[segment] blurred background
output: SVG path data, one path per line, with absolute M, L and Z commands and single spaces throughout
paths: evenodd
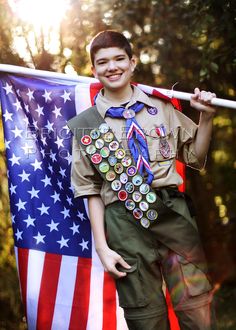
M 219 98 L 235 99 L 236 93 L 236 1 L 230 0 L 76 0 L 0 0 L 0 63 L 12 64 L 33 68 L 66 73 L 72 75 L 91 75 L 88 53 L 88 44 L 96 33 L 105 29 L 115 29 L 123 33 L 132 44 L 139 62 L 133 80 L 141 83 L 159 87 L 170 88 L 178 81 L 177 90 L 192 92 L 195 86 L 215 92 Z M 187 168 L 186 190 L 194 199 L 198 222 L 210 268 L 210 272 L 215 288 L 215 300 L 219 329 L 236 330 L 236 153 L 236 110 L 219 108 L 214 119 L 214 130 L 206 168 L 200 172 Z M 21 302 L 15 262 L 8 196 L 7 174 L 2 127 L 0 122 L 0 175 L 1 179 L 0 194 L 0 329 L 15 330 L 26 329 L 24 314 Z M 198 114 L 190 108 L 188 103 L 182 102 L 183 112 L 198 122 Z

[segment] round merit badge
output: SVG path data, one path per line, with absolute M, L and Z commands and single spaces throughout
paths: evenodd
M 128 167 L 126 172 L 128 176 L 134 176 L 137 172 L 137 168 L 134 166 L 132 165 Z
M 151 209 L 147 211 L 147 218 L 151 221 L 153 221 L 157 219 L 158 215 L 157 211 L 152 209 Z
M 119 142 L 117 141 L 113 141 L 109 143 L 109 149 L 112 151 L 116 151 L 119 147 Z
M 108 163 L 106 162 L 102 162 L 101 164 L 100 162 L 99 168 L 100 172 L 104 173 L 108 172 L 109 168 L 110 168 Z
M 135 111 L 131 109 L 125 109 L 123 113 L 123 117 L 126 119 L 129 119 L 135 117 Z
M 100 132 L 104 134 L 108 132 L 109 131 L 109 127 L 108 124 L 104 123 L 102 123 L 99 127 Z
M 115 156 L 119 159 L 121 159 L 125 157 L 125 150 L 121 148 L 117 149 L 115 152 Z
M 120 190 L 122 185 L 120 181 L 118 180 L 114 180 L 111 184 L 111 186 L 112 190 L 116 191 Z
M 133 216 L 137 219 L 141 219 L 143 215 L 143 213 L 139 208 L 135 208 L 133 211 Z
M 128 177 L 126 173 L 121 173 L 120 178 L 120 180 L 122 184 L 126 184 L 128 180 Z
M 106 180 L 109 181 L 113 181 L 116 177 L 116 173 L 113 171 L 111 170 L 107 172 L 106 175 Z
M 125 203 L 125 207 L 129 210 L 133 210 L 135 207 L 135 202 L 131 199 L 127 199 Z
M 132 193 L 134 191 L 134 187 L 133 183 L 129 182 L 128 181 L 125 185 L 125 189 L 128 193 Z
M 142 184 L 143 180 L 142 176 L 138 174 L 134 176 L 133 175 L 132 181 L 135 186 L 138 186 Z
M 139 204 L 139 208 L 143 211 L 145 212 L 146 211 L 149 209 L 149 204 L 145 201 L 141 201 Z
M 96 153 L 91 156 L 91 161 L 95 164 L 99 164 L 102 160 L 102 156 L 100 154 Z
M 125 190 L 121 190 L 118 192 L 118 196 L 119 200 L 124 201 L 127 199 L 128 195 L 128 194 Z
M 101 133 L 100 133 L 99 129 L 95 128 L 96 129 L 91 130 L 90 135 L 92 139 L 95 139 L 99 138 Z
M 150 221 L 146 218 L 141 218 L 140 222 L 141 224 L 144 228 L 148 228 L 150 225 Z
M 110 152 L 109 148 L 107 147 L 103 147 L 100 151 L 100 153 L 103 158 L 107 158 L 109 156 Z
M 115 163 L 114 170 L 117 174 L 121 174 L 123 171 L 123 167 L 121 163 L 117 163 L 116 165 Z
M 158 112 L 157 108 L 155 107 L 148 107 L 147 109 L 148 113 L 152 115 L 156 115 Z
M 121 161 L 122 165 L 125 167 L 127 167 L 131 165 L 132 161 L 131 157 L 129 156 L 125 156 Z
M 146 196 L 146 198 L 147 202 L 152 203 L 154 203 L 155 202 L 157 197 L 155 193 L 153 192 L 149 192 Z
M 114 134 L 112 132 L 109 132 L 105 133 L 103 137 L 106 143 L 107 142 L 108 143 L 112 141 L 114 137 Z
M 95 145 L 97 149 L 101 149 L 104 145 L 104 140 L 100 138 L 95 141 Z
M 81 143 L 84 145 L 89 145 L 90 144 L 92 140 L 90 136 L 88 135 L 84 135 L 81 139 Z
M 86 153 L 90 155 L 94 154 L 96 151 L 96 147 L 93 145 L 88 145 L 86 148 Z
M 108 161 L 111 166 L 114 166 L 117 162 L 117 158 L 114 156 L 112 155 L 108 157 Z
M 148 184 L 145 183 L 141 184 L 141 185 L 139 189 L 142 194 L 147 194 L 150 190 L 150 186 Z
M 142 196 L 140 192 L 136 191 L 134 191 L 132 195 L 132 199 L 136 202 L 140 202 L 142 200 Z

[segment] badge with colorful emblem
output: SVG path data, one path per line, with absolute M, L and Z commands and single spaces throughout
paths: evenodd
M 106 180 L 109 181 L 113 181 L 116 177 L 116 173 L 113 171 L 111 170 L 107 172 L 106 175 Z
M 139 203 L 139 207 L 143 212 L 144 210 L 144 212 L 148 210 L 149 206 L 149 205 L 146 201 L 142 201 Z
M 116 151 L 119 147 L 119 142 L 117 141 L 113 141 L 109 143 L 109 149 L 112 151 Z
M 91 130 L 90 135 L 92 139 L 98 139 L 99 138 L 101 133 L 100 133 L 99 129 L 95 128 L 96 129 Z
M 132 193 L 134 190 L 134 186 L 132 182 L 127 182 L 125 185 L 125 189 L 128 193 Z
M 131 109 L 125 109 L 123 113 L 123 117 L 126 119 L 129 119 L 135 117 L 135 111 Z
M 125 203 L 125 207 L 129 210 L 133 210 L 135 207 L 135 202 L 131 199 L 127 199 Z
M 148 184 L 144 183 L 140 186 L 140 188 L 139 189 L 142 194 L 147 194 L 150 190 L 150 186 Z
M 120 178 L 120 180 L 122 184 L 126 184 L 128 180 L 128 177 L 126 173 L 121 173 Z
M 131 157 L 129 156 L 125 156 L 121 161 L 122 165 L 125 167 L 127 167 L 131 165 L 132 161 Z
M 122 185 L 120 181 L 118 180 L 114 180 L 111 184 L 111 186 L 112 190 L 116 191 L 120 190 Z
M 111 166 L 114 166 L 117 162 L 118 161 L 116 157 L 112 155 L 108 157 L 108 161 Z
M 115 152 L 115 156 L 119 159 L 121 159 L 125 157 L 125 150 L 121 148 L 117 149 Z
M 95 141 L 95 145 L 97 149 L 101 149 L 104 145 L 104 140 L 100 138 Z
M 148 228 L 150 225 L 150 221 L 146 218 L 142 217 L 144 218 L 141 218 L 140 222 L 141 224 L 144 228 Z
M 110 152 L 109 148 L 107 147 L 103 147 L 100 151 L 100 153 L 103 158 L 107 158 L 109 156 Z
M 106 133 L 105 133 L 103 137 L 105 141 L 105 142 L 110 143 L 114 138 L 114 134 L 112 132 L 108 132 Z
M 109 127 L 108 124 L 104 123 L 102 123 L 99 127 L 100 132 L 104 134 L 108 132 L 109 131 Z
M 121 163 L 118 163 L 114 166 L 114 170 L 117 174 L 121 174 L 123 171 L 123 167 Z
M 157 197 L 157 195 L 153 192 L 149 192 L 148 194 L 147 192 L 146 198 L 147 202 L 152 203 L 154 203 L 156 201 Z
M 90 155 L 94 154 L 96 151 L 96 147 L 93 145 L 88 145 L 86 148 L 86 153 Z
M 132 199 L 136 202 L 138 203 L 139 202 L 142 200 L 142 194 L 140 192 L 136 191 L 134 191 L 132 195 Z
M 151 209 L 147 211 L 147 218 L 151 221 L 153 221 L 157 219 L 158 215 L 157 211 L 152 209 Z
M 138 174 L 136 175 L 132 178 L 133 185 L 134 184 L 136 186 L 138 186 L 142 184 L 143 180 L 142 176 Z
M 91 161 L 95 164 L 99 164 L 102 160 L 102 156 L 100 154 L 96 153 L 91 156 Z
M 90 144 L 92 140 L 90 136 L 88 135 L 84 135 L 81 139 L 81 143 L 84 145 L 89 145 Z
M 141 219 L 143 215 L 143 213 L 139 208 L 135 208 L 133 211 L 133 216 L 137 219 Z
M 118 196 L 119 200 L 124 201 L 127 199 L 128 195 L 128 194 L 125 190 L 121 190 L 118 192 Z
M 163 124 L 160 126 L 155 128 L 155 130 L 157 134 L 160 138 L 159 143 L 159 151 L 163 158 L 169 158 L 171 154 L 171 151 L 170 146 L 167 140 L 167 133 L 166 128 Z
M 134 166 L 132 165 L 128 167 L 126 171 L 126 172 L 128 175 L 129 176 L 134 176 L 137 172 L 137 168 Z
M 110 168 L 108 163 L 106 162 L 102 162 L 101 164 L 100 162 L 99 168 L 100 172 L 104 173 L 108 172 L 109 168 Z
M 148 113 L 152 115 L 156 115 L 158 113 L 158 109 L 155 107 L 148 107 L 147 110 Z

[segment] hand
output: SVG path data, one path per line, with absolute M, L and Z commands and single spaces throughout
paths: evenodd
M 123 267 L 127 269 L 130 269 L 131 267 L 121 256 L 114 251 L 107 247 L 108 248 L 98 249 L 97 248 L 97 252 L 102 263 L 106 272 L 108 272 L 111 276 L 115 278 L 119 278 L 123 277 L 127 275 L 125 272 L 121 272 L 117 270 L 116 265 L 116 264 L 120 264 Z
M 211 105 L 211 100 L 216 97 L 216 94 L 209 92 L 204 91 L 200 91 L 199 88 L 195 88 L 194 91 L 194 95 L 191 96 L 190 105 L 194 108 L 206 114 L 213 115 L 215 114 L 216 110 L 216 108 L 215 107 Z

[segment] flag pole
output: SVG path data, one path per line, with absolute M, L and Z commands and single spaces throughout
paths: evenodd
M 49 79 L 61 79 L 66 81 L 70 81 L 72 83 L 98 83 L 99 81 L 94 78 L 77 75 L 74 76 L 63 73 L 51 72 L 49 71 L 39 70 L 6 64 L 0 64 L 0 72 L 10 73 L 27 76 L 38 78 Z M 142 84 L 138 84 L 142 89 L 148 93 L 152 94 L 153 90 L 156 90 L 161 93 L 170 98 L 176 98 L 182 100 L 190 101 L 190 99 L 193 94 L 189 93 L 166 89 L 162 88 L 150 87 Z M 227 99 L 213 98 L 211 102 L 212 105 L 217 106 L 229 108 L 236 109 L 236 101 L 228 100 Z

